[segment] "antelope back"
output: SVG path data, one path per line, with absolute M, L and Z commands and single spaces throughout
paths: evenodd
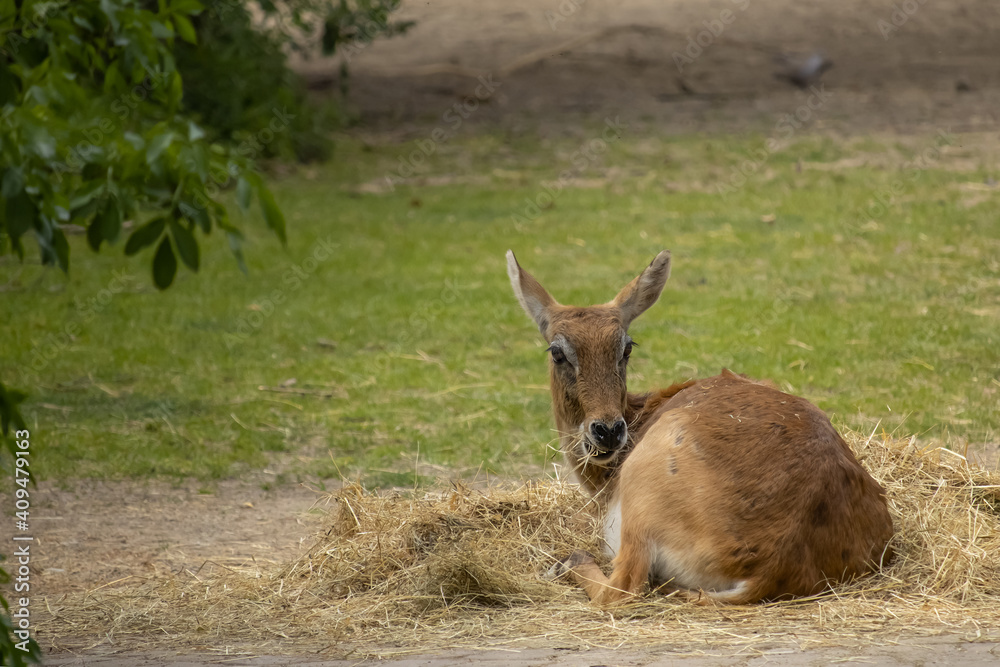
M 622 465 L 613 501 L 622 515 L 629 517 L 632 532 L 645 533 L 644 541 L 658 545 L 649 567 L 684 588 L 726 590 L 746 601 L 819 593 L 831 580 L 849 579 L 892 557 L 887 545 L 893 532 L 883 489 L 864 469 L 824 413 L 808 401 L 724 370 L 721 375 L 697 381 L 657 407 L 637 435 L 640 444 Z

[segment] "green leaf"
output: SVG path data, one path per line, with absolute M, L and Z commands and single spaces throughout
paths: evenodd
M 176 244 L 178 253 L 185 265 L 193 271 L 197 272 L 199 268 L 199 247 L 195 238 L 191 231 L 178 222 L 176 219 L 171 219 L 170 223 L 171 233 Z
M 58 266 L 62 269 L 64 273 L 68 273 L 69 265 L 69 257 L 70 251 L 67 239 L 64 233 L 60 227 L 56 226 L 53 230 L 52 237 L 52 244 L 57 262 Z
M 112 242 L 117 240 L 120 234 L 122 225 L 122 214 L 118 200 L 114 197 L 107 197 L 102 203 L 96 215 L 87 230 L 87 237 L 89 245 L 95 252 L 99 251 L 100 245 L 103 241 Z
M 112 25 L 113 31 L 117 33 L 120 32 L 121 24 L 118 18 L 118 14 L 121 9 L 118 4 L 109 0 L 100 0 L 100 6 L 101 10 L 108 18 Z
M 270 190 L 260 181 L 256 189 L 257 194 L 267 226 L 277 235 L 282 244 L 286 244 L 285 225 L 285 220 L 283 215 L 278 207 Z
M 35 238 L 39 248 L 41 262 L 43 266 L 47 266 L 57 264 L 58 259 L 51 238 L 52 234 L 46 223 L 40 216 L 35 231 Z
M 105 240 L 101 231 L 101 226 L 99 222 L 100 211 L 91 221 L 86 230 L 86 237 L 89 247 L 95 252 L 99 252 L 100 245 Z
M 125 247 L 125 254 L 128 256 L 134 255 L 142 249 L 152 244 L 158 240 L 163 233 L 166 223 L 166 218 L 162 217 L 153 220 L 146 224 L 136 229 L 130 236 Z
M 205 207 L 196 205 L 186 201 L 181 201 L 178 206 L 179 210 L 184 217 L 198 225 L 205 234 L 210 234 L 212 227 L 211 218 L 209 213 Z
M 192 143 L 184 158 L 184 162 L 188 165 L 189 172 L 197 176 L 202 182 L 206 182 L 210 179 L 209 170 L 209 163 L 208 152 L 203 142 Z
M 17 17 L 18 10 L 19 6 L 16 0 L 0 0 L 0 30 L 8 30 L 13 28 L 13 24 Z
M 237 183 L 236 192 L 237 203 L 243 211 L 247 211 L 250 207 L 252 196 L 252 188 L 250 183 L 245 177 L 240 176 Z
M 230 248 L 237 262 L 239 269 L 244 275 L 248 275 L 248 270 L 242 250 L 242 239 L 240 235 L 234 232 L 227 232 L 227 237 Z
M 172 283 L 176 274 L 177 266 L 177 262 L 168 237 L 164 237 L 160 243 L 155 254 L 153 264 L 153 275 L 154 283 L 158 289 L 163 290 L 167 289 Z
M 84 17 L 79 15 L 73 16 L 73 22 L 77 25 L 83 28 L 88 31 L 93 31 L 94 29 L 93 25 Z
M 105 240 L 111 243 L 116 242 L 121 232 L 122 224 L 122 213 L 119 201 L 114 197 L 109 197 L 101 221 L 102 230 Z
M 149 23 L 153 36 L 158 39 L 169 39 L 173 37 L 174 33 L 173 29 L 169 20 L 165 22 L 163 21 L 154 20 Z
M 171 10 L 176 13 L 195 14 L 201 12 L 204 8 L 203 4 L 197 0 L 174 0 L 171 4 Z
M 18 406 L 26 399 L 27 395 L 23 392 L 18 390 L 7 388 L 0 382 L 0 432 L 3 436 L 7 436 L 12 425 L 17 429 L 21 429 L 25 428 L 25 422 L 19 410 Z
M 70 202 L 68 197 L 62 192 L 57 190 L 50 196 L 46 206 L 51 206 L 52 215 L 59 221 L 63 223 L 68 222 L 70 218 Z
M 131 131 L 126 131 L 123 135 L 123 137 L 135 151 L 141 151 L 146 144 L 144 138 L 140 135 Z
M 121 73 L 120 68 L 119 60 L 114 60 L 105 71 L 103 89 L 104 93 L 108 95 L 114 95 L 116 92 L 125 88 L 126 83 Z
M 205 133 L 193 120 L 189 120 L 188 124 L 189 130 L 188 135 L 188 139 L 193 142 L 198 140 L 204 137 Z
M 2 185 L 0 188 L 0 196 L 6 199 L 10 199 L 20 194 L 24 187 L 25 182 L 23 170 L 18 167 L 11 167 L 6 170 L 3 176 Z
M 24 137 L 26 141 L 26 147 L 35 155 L 44 160 L 48 161 L 55 157 L 56 151 L 56 141 L 46 129 L 40 126 L 33 126 L 24 124 Z
M 148 165 L 152 165 L 167 148 L 172 142 L 174 137 L 173 132 L 168 131 L 154 137 L 149 144 L 146 153 L 146 161 Z
M 189 19 L 185 16 L 181 14 L 174 14 L 173 21 L 178 34 L 181 38 L 194 45 L 197 41 L 196 32 Z
M 70 203 L 70 207 L 74 215 L 98 196 L 104 193 L 106 186 L 106 179 L 94 179 L 84 184 L 78 189 Z
M 176 110 L 180 105 L 183 95 L 183 81 L 181 75 L 177 72 L 172 72 L 168 94 L 168 105 L 171 110 Z
M 19 237 L 32 228 L 38 218 L 38 210 L 34 202 L 26 192 L 22 191 L 19 195 L 6 200 L 6 213 L 7 233 L 15 243 Z
M 6 58 L 0 60 L 0 107 L 10 102 L 14 102 L 17 97 L 19 89 L 19 79 L 7 68 Z M 13 36 L 19 37 L 18 33 L 13 33 Z M 9 40 L 6 47 L 10 47 Z M 4 34 L 1 29 L 0 34 Z

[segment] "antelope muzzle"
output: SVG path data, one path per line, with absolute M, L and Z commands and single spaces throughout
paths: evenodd
M 619 418 L 611 423 L 604 420 L 593 420 L 585 427 L 584 432 L 583 444 L 586 455 L 596 462 L 606 461 L 613 457 L 627 441 L 627 426 L 623 418 Z

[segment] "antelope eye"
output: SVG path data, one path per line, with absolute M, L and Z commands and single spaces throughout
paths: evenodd
M 625 361 L 628 361 L 630 357 L 634 344 L 635 343 L 631 342 L 627 342 L 624 348 L 622 359 Z
M 553 346 L 549 348 L 552 358 L 554 363 L 559 364 L 563 363 L 567 360 L 561 348 Z

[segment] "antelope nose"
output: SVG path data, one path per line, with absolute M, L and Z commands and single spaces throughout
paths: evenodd
M 610 428 L 604 421 L 594 421 L 590 427 L 591 435 L 595 443 L 602 449 L 606 451 L 610 451 L 618 448 L 624 443 L 626 432 L 626 425 L 623 419 L 618 419 Z

